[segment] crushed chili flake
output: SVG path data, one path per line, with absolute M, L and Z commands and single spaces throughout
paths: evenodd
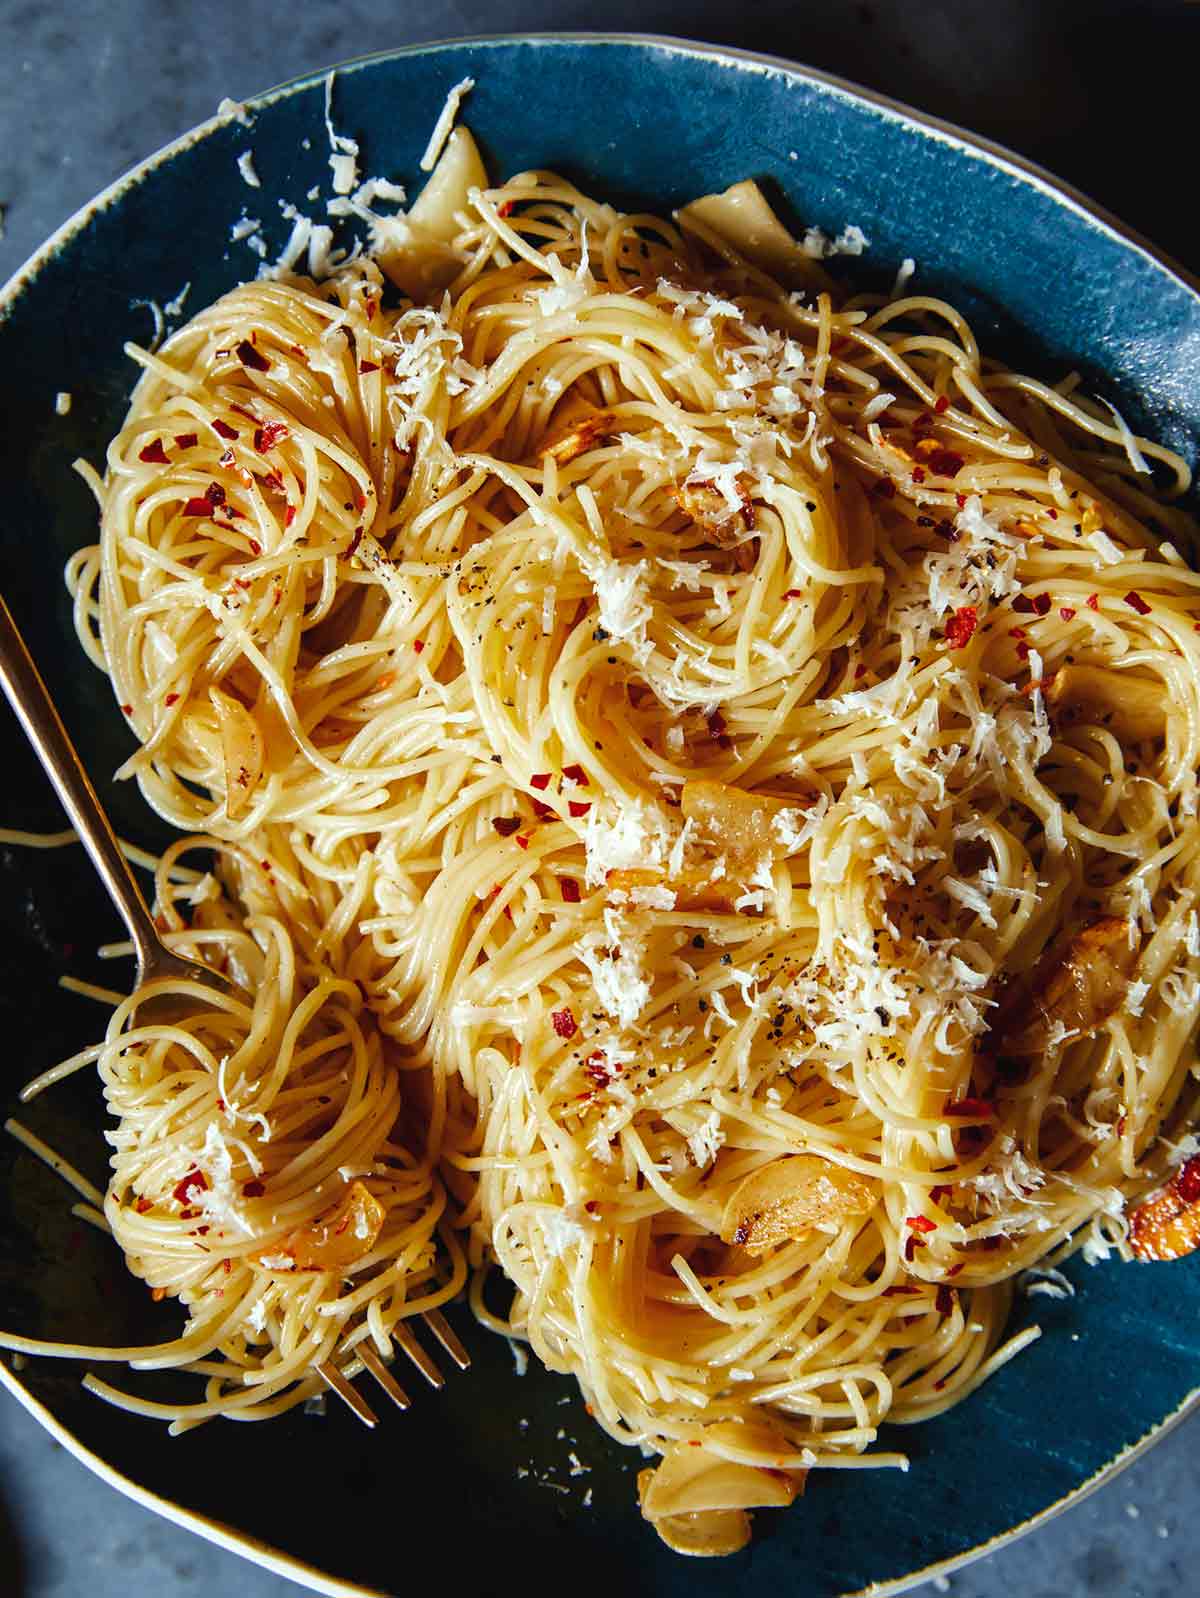
M 581 764 L 574 763 L 563 768 L 563 777 L 583 785 L 589 785 L 588 777 Z
M 904 1254 L 906 1262 L 912 1263 L 916 1248 L 925 1246 L 924 1239 L 914 1233 L 910 1233 L 905 1239 Z
M 1036 610 L 1035 602 L 1032 597 L 1024 594 L 1019 594 L 1012 600 L 1012 607 L 1015 612 L 1023 614 L 1034 614 Z
M 1130 591 L 1124 597 L 1124 602 L 1141 615 L 1146 615 L 1150 613 L 1151 607 L 1137 591 Z
M 949 1277 L 955 1277 L 963 1270 L 965 1262 L 960 1262 L 947 1269 L 946 1274 Z
M 975 632 L 978 622 L 977 609 L 973 606 L 964 606 L 958 608 L 946 623 L 944 635 L 951 648 L 958 649 L 966 647 Z
M 1029 644 L 1025 642 L 1018 643 L 1016 652 L 1019 659 L 1023 661 L 1027 659 L 1030 651 Z
M 236 347 L 235 352 L 240 362 L 251 369 L 264 372 L 270 369 L 270 361 L 248 340 L 242 340 Z
M 156 439 L 139 452 L 139 460 L 146 463 L 159 464 L 169 464 L 169 458 L 165 450 L 161 439 Z
M 1051 608 L 1052 602 L 1051 597 L 1049 593 L 1043 592 L 1035 597 L 1033 601 L 1033 606 L 1035 611 L 1038 616 L 1044 616 L 1048 614 Z
M 180 700 L 180 694 L 176 692 L 172 692 L 165 695 L 164 703 L 167 707 L 171 707 Z
M 261 555 L 261 543 L 250 537 L 247 541 L 251 552 L 256 556 Z
M 799 589 L 790 589 L 784 592 L 784 599 L 797 599 L 803 597 L 803 591 Z
M 139 1197 L 136 1201 L 134 1206 L 137 1213 L 142 1214 L 146 1213 L 152 1208 L 152 1204 L 150 1200 L 144 1197 Z
M 530 783 L 531 787 L 543 792 L 549 785 L 551 778 L 551 773 L 538 773 L 531 776 Z
M 174 435 L 174 441 L 177 447 L 183 449 L 195 447 L 198 443 L 198 434 L 193 432 Z
M 569 814 L 574 818 L 580 818 L 588 813 L 591 807 L 591 802 L 569 801 L 568 806 Z
M 266 422 L 254 431 L 254 449 L 260 454 L 264 454 L 291 435 L 287 423 L 276 420 Z
M 968 1118 L 991 1118 L 994 1114 L 994 1106 L 984 1099 L 977 1097 L 969 1097 L 946 1103 L 943 1107 L 944 1116 Z
M 504 201 L 497 208 L 497 216 L 503 218 L 511 214 L 514 208 L 515 202 L 510 199 Z
M 937 414 L 944 414 L 949 408 L 950 402 L 948 396 L 942 395 L 935 402 L 934 409 Z
M 1200 1200 L 1200 1155 L 1194 1155 L 1181 1166 L 1175 1180 L 1175 1185 L 1180 1198 L 1188 1205 Z
M 193 496 L 186 501 L 183 508 L 183 515 L 204 517 L 210 515 L 213 507 L 207 497 L 201 496 Z
M 227 440 L 234 441 L 238 439 L 240 435 L 233 427 L 222 419 L 216 418 L 212 424 L 214 431 Z
M 568 1008 L 564 1008 L 551 1013 L 551 1020 L 554 1030 L 558 1036 L 564 1039 L 570 1039 L 577 1030 L 577 1023 L 572 1011 Z
M 187 1205 L 193 1193 L 208 1190 L 209 1185 L 206 1175 L 195 1166 L 173 1189 L 173 1198 L 182 1205 Z
M 1018 640 L 1026 638 L 1028 636 L 1025 630 L 1017 625 L 1009 629 L 1009 636 Z
M 1060 617 L 1064 622 L 1068 622 L 1074 618 L 1076 614 L 1076 610 L 1071 607 L 1060 607 L 1059 612 Z
M 605 1053 L 601 1050 L 596 1050 L 591 1053 L 584 1062 L 583 1067 L 584 1073 L 598 1086 L 607 1086 L 615 1075 L 619 1074 L 619 1068 L 615 1069 L 609 1065 Z
M 956 452 L 943 448 L 933 451 L 928 458 L 928 464 L 931 470 L 937 475 L 945 477 L 954 477 L 964 464 L 964 458 Z
M 289 503 L 285 509 L 285 527 L 291 525 L 296 515 L 296 507 Z
M 900 1283 L 891 1285 L 883 1290 L 883 1296 L 916 1295 L 920 1290 L 916 1285 Z
M 232 449 L 228 448 L 221 454 L 218 465 L 226 469 L 233 468 L 236 458 Z
M 1047 514 L 1050 519 L 1057 520 L 1058 518 L 1058 513 L 1056 509 L 1052 508 L 1047 508 Z
M 226 491 L 219 483 L 211 482 L 205 492 L 205 496 L 209 503 L 215 508 L 226 503 Z
M 964 509 L 967 502 L 967 496 L 962 493 L 956 493 L 955 498 L 956 504 L 959 509 Z
M 359 366 L 359 370 L 360 374 L 367 374 L 379 370 L 379 363 L 365 359 L 360 361 Z
M 936 1230 L 936 1223 L 930 1218 L 923 1215 L 906 1217 L 906 1225 L 912 1230 L 926 1235 Z
M 1098 594 L 1094 593 L 1089 595 L 1086 601 L 1087 606 L 1093 610 L 1098 612 L 1099 606 Z
M 133 708 L 131 704 L 123 704 L 119 707 L 123 714 L 128 715 L 132 715 Z
M 940 1315 L 947 1315 L 951 1313 L 954 1307 L 955 1297 L 954 1291 L 943 1284 L 938 1287 L 935 1300 L 935 1308 Z
M 930 1195 L 931 1201 L 935 1203 L 942 1203 L 953 1191 L 952 1186 L 944 1184 L 939 1184 L 930 1189 Z
M 569 903 L 580 903 L 581 894 L 578 882 L 574 878 L 564 877 L 559 880 L 563 901 Z
M 420 654 L 423 650 L 425 646 L 423 640 L 418 639 L 413 642 L 413 649 L 415 653 Z
M 530 839 L 530 835 L 526 834 L 516 836 L 516 842 L 523 850 L 527 850 Z
M 351 541 L 346 551 L 346 558 L 349 559 L 355 554 L 362 540 L 364 530 L 360 525 L 355 531 Z
M 921 483 L 925 481 L 926 473 L 924 468 L 919 465 L 915 465 L 912 469 L 911 476 L 912 482 Z
M 532 803 L 537 819 L 541 821 L 549 821 L 557 819 L 556 814 L 553 807 L 543 801 L 533 798 Z
M 257 1179 L 253 1179 L 246 1182 L 243 1186 L 243 1195 L 247 1198 L 255 1198 L 263 1196 L 265 1192 L 265 1186 L 263 1182 Z
M 520 817 L 497 817 L 492 819 L 492 826 L 500 836 L 507 837 L 518 831 L 521 825 Z

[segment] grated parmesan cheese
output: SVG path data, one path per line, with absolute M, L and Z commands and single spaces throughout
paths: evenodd
M 444 145 L 452 130 L 463 98 L 475 87 L 475 79 L 467 76 L 449 90 L 444 104 L 432 131 L 425 151 L 419 163 L 422 170 L 432 171 Z
M 253 155 L 252 151 L 244 151 L 237 157 L 237 164 L 239 172 L 243 180 L 248 186 L 258 189 L 262 186 L 254 166 Z

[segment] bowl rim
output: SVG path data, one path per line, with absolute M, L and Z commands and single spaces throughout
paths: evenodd
M 253 113 L 338 74 L 405 57 L 446 54 L 457 50 L 526 45 L 631 45 L 668 54 L 708 58 L 725 67 L 750 73 L 779 74 L 814 85 L 842 100 L 862 104 L 1028 184 L 1139 255 L 1200 300 L 1200 277 L 1083 191 L 1002 144 L 840 76 L 781 56 L 677 36 L 591 29 L 532 32 L 498 32 L 452 36 L 366 53 L 293 77 L 237 103 Z M 0 1383 L 40 1426 L 98 1478 L 141 1506 L 231 1552 L 328 1598 L 391 1598 L 387 1591 L 330 1575 L 247 1532 L 168 1500 L 111 1466 L 70 1431 L 1 1359 Z M 934 1578 L 952 1574 L 1042 1526 L 1107 1484 L 1200 1408 L 1198 1385 L 1165 1417 L 1079 1485 L 1032 1516 L 968 1550 L 890 1580 L 840 1594 L 837 1598 L 892 1598 Z M 70 215 L 0 287 L 0 330 L 40 271 L 99 213 L 113 206 L 148 175 L 232 120 L 233 112 L 217 112 L 138 161 Z

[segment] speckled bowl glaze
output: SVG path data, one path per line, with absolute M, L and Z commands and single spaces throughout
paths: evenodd
M 821 1595 L 894 1591 L 1000 1542 L 1093 1486 L 1196 1403 L 1200 1262 L 1159 1267 L 1070 1266 L 1076 1297 L 1022 1303 L 1016 1321 L 1042 1323 L 1042 1340 L 951 1415 L 915 1429 L 886 1428 L 880 1445 L 909 1451 L 912 1471 L 824 1472 L 789 1514 L 761 1513 L 752 1547 L 727 1562 L 685 1562 L 670 1554 L 636 1515 L 633 1458 L 593 1428 L 570 1384 L 536 1369 L 516 1378 L 507 1347 L 456 1315 L 475 1352 L 475 1369 L 369 1436 L 340 1408 L 323 1419 L 298 1414 L 240 1431 L 218 1423 L 178 1439 L 81 1393 L 77 1365 L 37 1360 L 0 1378 L 58 1437 L 123 1492 L 321 1592 L 406 1592 L 426 1574 L 461 1591 L 494 1592 L 518 1577 L 535 1592 L 573 1586 L 622 1594 Z M 1140 426 L 1194 458 L 1200 431 L 1200 295 L 1185 275 L 1073 192 L 982 142 L 796 65 L 652 38 L 560 36 L 466 41 L 413 49 L 340 67 L 333 92 L 336 126 L 361 141 L 366 170 L 416 185 L 420 153 L 449 86 L 468 73 L 478 79 L 465 113 L 495 173 L 552 166 L 619 204 L 663 210 L 749 175 L 765 180 L 794 222 L 864 229 L 871 246 L 852 268 L 865 284 L 889 282 L 903 257 L 915 258 L 918 284 L 963 306 L 986 348 L 1052 377 L 1077 366 Z M 252 126 L 215 119 L 143 164 L 71 221 L 0 294 L 0 374 L 3 585 L 122 831 L 152 846 L 164 836 L 135 793 L 104 781 L 130 746 L 106 683 L 78 653 L 60 573 L 67 554 L 93 536 L 94 508 L 69 463 L 80 453 L 99 464 L 134 377 L 121 345 L 152 332 L 144 301 L 171 302 L 190 281 L 184 315 L 252 273 L 257 260 L 228 237 L 248 209 L 277 253 L 289 229 L 276 204 L 328 179 L 320 74 L 254 101 Z M 169 1335 L 175 1313 L 150 1303 L 103 1237 L 71 1219 L 66 1189 L 7 1140 L 0 1152 L 0 1325 L 37 1337 L 130 1344 Z M 103 1012 L 55 987 L 61 971 L 90 972 L 92 947 L 115 934 L 112 916 L 78 852 L 0 854 L 0 922 L 9 955 L 0 971 L 0 1014 L 11 1051 L 6 1090 L 98 1034 Z M 96 1085 L 80 1076 L 28 1107 L 22 1118 L 103 1184 L 103 1107 Z M 6 715 L 2 718 L 6 825 L 57 826 L 47 788 Z M 247 189 L 235 160 L 249 148 L 263 189 Z M 69 415 L 54 414 L 58 390 L 73 395 Z M 570 1475 L 569 1452 L 588 1474 Z

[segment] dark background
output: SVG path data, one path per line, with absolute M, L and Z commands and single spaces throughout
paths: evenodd
M 70 5 L 0 2 L 0 282 L 91 195 L 151 151 L 213 113 L 222 96 L 241 98 L 337 61 L 419 40 L 482 32 L 605 29 L 675 34 L 780 54 L 848 78 L 1007 145 L 1065 177 L 1200 275 L 1200 211 L 1197 206 L 1195 108 L 1200 50 L 1200 5 L 1185 3 L 1056 3 L 1050 0 L 879 0 L 871 4 L 648 0 L 467 3 L 463 0 L 340 0 L 337 5 L 290 0 L 78 0 Z M 0 1598 L 116 1598 L 136 1589 L 164 1598 L 237 1594 L 250 1598 L 279 1598 L 296 1588 L 154 1518 L 91 1478 L 11 1402 L 0 1400 Z M 1196 1591 L 1200 1552 L 1200 1420 L 1192 1419 L 1111 1486 L 1030 1537 L 950 1578 L 950 1591 L 975 1598 L 1117 1595 L 1127 1598 L 1165 1598 Z

